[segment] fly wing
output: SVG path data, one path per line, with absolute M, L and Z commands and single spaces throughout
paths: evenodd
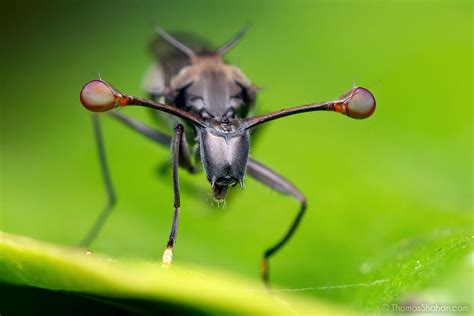
M 190 64 L 189 57 L 181 51 L 175 48 L 160 36 L 158 34 L 157 36 L 150 45 L 155 61 L 149 68 L 145 76 L 143 86 L 145 90 L 151 98 L 157 101 L 163 94 L 165 87 L 169 86 L 171 79 L 184 67 Z M 169 33 L 175 38 L 193 50 L 196 54 L 201 55 L 209 54 L 213 52 L 208 41 L 195 35 L 187 33 Z

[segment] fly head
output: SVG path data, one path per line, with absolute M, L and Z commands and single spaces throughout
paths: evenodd
M 219 56 L 211 55 L 195 57 L 192 64 L 182 69 L 180 73 L 174 77 L 171 83 L 171 87 L 173 102 L 178 107 L 197 114 L 204 119 L 216 119 L 220 120 L 225 117 L 229 119 L 236 117 L 245 118 L 255 103 L 256 94 L 256 90 L 247 77 L 243 74 L 239 68 L 230 65 L 224 64 Z

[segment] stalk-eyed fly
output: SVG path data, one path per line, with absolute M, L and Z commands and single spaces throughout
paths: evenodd
M 354 87 L 333 101 L 296 106 L 265 114 L 252 116 L 256 101 L 258 89 L 238 67 L 225 63 L 223 56 L 240 41 L 246 31 L 241 32 L 218 49 L 213 50 L 200 41 L 168 33 L 157 27 L 158 36 L 151 47 L 157 61 L 149 70 L 145 87 L 149 97 L 145 99 L 124 94 L 107 82 L 100 79 L 87 82 L 80 91 L 80 100 L 85 108 L 94 112 L 106 112 L 111 117 L 143 135 L 164 146 L 171 146 L 173 187 L 174 191 L 174 210 L 170 234 L 162 259 L 162 264 L 168 267 L 171 263 L 177 234 L 180 211 L 180 195 L 178 173 L 179 166 L 191 173 L 199 171 L 199 163 L 203 166 L 215 199 L 223 201 L 229 188 L 238 185 L 242 186 L 246 174 L 277 191 L 295 198 L 300 205 L 296 216 L 283 236 L 264 252 L 262 262 L 262 277 L 265 283 L 269 283 L 269 258 L 282 248 L 294 234 L 307 208 L 306 198 L 297 187 L 262 163 L 249 156 L 250 131 L 269 121 L 292 115 L 314 111 L 334 111 L 356 119 L 368 118 L 374 111 L 376 103 L 371 92 L 361 87 Z M 87 246 L 94 240 L 116 202 L 116 198 L 107 164 L 98 116 L 94 113 L 93 120 L 104 181 L 108 196 L 108 203 L 80 245 Z M 161 120 L 166 119 L 169 124 L 171 136 L 111 109 L 131 106 L 150 107 Z

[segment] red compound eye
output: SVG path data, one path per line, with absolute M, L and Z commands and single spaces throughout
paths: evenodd
M 375 99 L 372 93 L 368 90 L 364 88 L 360 87 L 356 87 L 343 97 L 347 98 L 344 103 L 345 107 L 345 114 L 351 118 L 360 119 L 364 119 L 372 115 L 373 112 L 375 111 L 376 103 Z
M 92 80 L 85 84 L 80 93 L 80 100 L 83 106 L 87 109 L 94 112 L 102 112 L 110 110 L 117 106 L 118 104 L 117 100 L 121 97 L 115 89 L 110 86 L 107 82 L 100 80 Z

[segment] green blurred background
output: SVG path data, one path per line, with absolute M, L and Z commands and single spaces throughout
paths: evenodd
M 285 288 L 356 284 L 384 280 L 378 285 L 306 291 L 301 294 L 360 307 L 375 307 L 379 302 L 431 291 L 463 301 L 472 298 L 472 242 L 465 243 L 439 259 L 433 255 L 472 231 L 472 3 L 468 1 L 154 1 L 64 2 L 45 3 L 2 3 L 1 96 L 1 161 L 0 230 L 67 245 L 77 243 L 91 226 L 105 201 L 89 113 L 79 103 L 78 93 L 85 82 L 100 75 L 126 93 L 144 96 L 141 86 L 143 73 L 152 61 L 148 48 L 156 23 L 168 30 L 190 31 L 210 39 L 218 47 L 249 21 L 253 27 L 244 40 L 227 55 L 230 61 L 240 67 L 263 90 L 258 98 L 258 113 L 311 102 L 332 99 L 347 91 L 354 83 L 369 88 L 377 98 L 377 110 L 371 118 L 359 122 L 333 113 L 309 113 L 266 124 L 253 145 L 250 153 L 293 181 L 308 197 L 308 211 L 296 236 L 271 262 L 271 275 L 275 284 Z M 182 214 L 174 263 L 190 263 L 210 266 L 258 279 L 262 252 L 285 232 L 299 205 L 290 198 L 276 194 L 248 177 L 244 191 L 235 187 L 224 210 L 212 206 L 209 185 L 203 173 L 195 177 L 182 172 Z M 170 160 L 170 152 L 105 117 L 103 127 L 111 170 L 119 202 L 92 250 L 117 257 L 160 260 L 172 219 L 172 178 L 158 170 Z M 122 112 L 152 124 L 148 111 L 136 107 Z

